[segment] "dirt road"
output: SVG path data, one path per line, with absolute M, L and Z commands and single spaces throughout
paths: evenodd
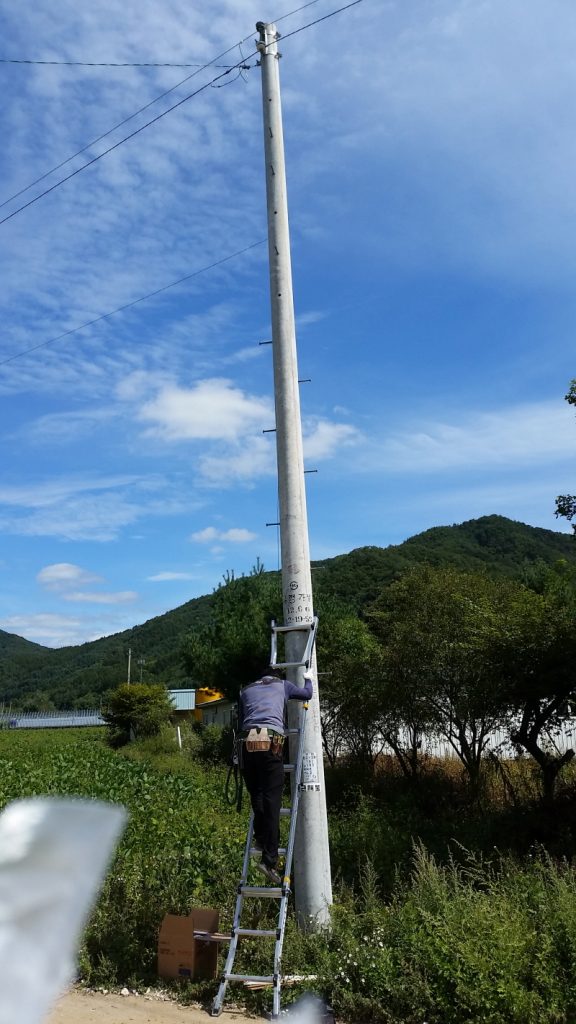
M 184 1007 L 170 1001 L 165 1001 L 152 997 L 130 995 L 126 996 L 116 993 L 107 994 L 84 992 L 73 989 L 58 1001 L 46 1024 L 209 1024 L 211 1017 L 206 1010 L 195 1007 Z M 256 1024 L 255 1018 L 248 1018 L 238 1012 L 224 1009 L 220 1021 L 224 1024 L 229 1024 L 234 1021 L 238 1024 Z

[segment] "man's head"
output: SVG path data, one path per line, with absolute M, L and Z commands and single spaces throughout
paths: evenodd
M 276 667 L 268 668 L 264 674 L 263 678 L 276 679 L 283 679 L 284 677 L 282 671 Z

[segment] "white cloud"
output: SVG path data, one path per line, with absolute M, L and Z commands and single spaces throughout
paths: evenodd
M 265 346 L 255 343 L 253 345 L 242 348 L 228 356 L 223 357 L 220 361 L 223 364 L 245 363 L 262 357 L 265 351 Z
M 241 444 L 217 453 L 202 455 L 199 461 L 199 467 L 204 481 L 210 485 L 224 488 L 232 486 L 239 481 L 250 483 L 262 477 L 272 475 L 275 471 L 276 464 L 274 447 L 265 437 L 250 437 Z
M 72 589 L 81 586 L 104 583 L 104 578 L 80 567 L 71 563 L 55 563 L 40 570 L 36 578 L 40 584 L 50 590 L 58 593 L 61 599 L 69 602 L 90 603 L 108 605 L 123 604 L 132 602 L 139 596 L 133 591 L 104 592 Z
M 220 533 L 218 537 L 219 540 L 234 543 L 245 543 L 254 540 L 257 535 L 246 529 L 240 528 L 232 528 Z
M 320 460 L 330 458 L 339 453 L 343 447 L 347 447 L 359 443 L 361 436 L 358 430 L 350 425 L 334 423 L 324 420 L 319 420 L 305 432 L 303 442 L 305 458 Z
M 117 538 L 123 528 L 147 516 L 176 514 L 191 505 L 190 497 L 181 498 L 170 493 L 173 489 L 162 477 L 146 476 L 74 477 L 55 479 L 25 486 L 0 487 L 0 527 L 4 532 L 25 536 L 49 536 L 75 540 L 111 541 Z M 14 514 L 12 508 L 21 510 Z M 1 512 L 2 505 L 7 507 Z
M 129 475 L 105 475 L 100 477 L 88 477 L 76 476 L 55 478 L 34 484 L 18 486 L 0 486 L 0 504 L 33 508 L 42 508 L 54 505 L 63 500 L 84 492 L 94 492 L 135 485 L 140 478 Z
M 186 389 L 173 385 L 163 387 L 155 398 L 145 403 L 138 413 L 139 420 L 153 424 L 148 430 L 148 434 L 170 441 L 201 439 L 206 440 L 236 440 L 248 431 L 256 427 L 265 425 L 272 413 L 272 405 L 270 399 L 247 395 L 229 380 L 218 378 L 203 380 L 191 388 Z
M 16 436 L 20 435 L 29 441 L 46 445 L 59 442 L 64 443 L 71 441 L 77 441 L 80 436 L 84 435 L 93 436 L 96 429 L 108 427 L 118 414 L 118 410 L 112 407 L 106 408 L 101 406 L 70 412 L 55 413 L 40 417 L 16 432 Z
M 246 543 L 256 539 L 256 534 L 244 528 L 231 528 L 227 530 L 218 530 L 214 527 L 210 526 L 194 533 L 190 536 L 190 540 L 200 543 L 209 543 L 216 541 L 230 543 Z M 220 552 L 222 548 L 217 549 Z M 216 549 L 212 549 L 213 553 Z
M 323 321 L 328 315 L 328 313 L 323 311 L 316 311 L 313 310 L 296 315 L 296 324 L 297 328 L 302 328 Z
M 58 647 L 84 642 L 86 638 L 86 624 L 79 617 L 47 613 L 20 615 L 10 616 L 0 621 L 0 628 L 44 645 Z
M 192 580 L 196 577 L 191 573 L 171 571 L 163 571 L 147 577 L 147 580 L 153 582 L 165 582 L 183 580 Z
M 435 472 L 443 470 L 535 465 L 573 456 L 573 416 L 569 408 L 556 402 L 544 402 L 516 406 L 491 412 L 467 413 L 459 423 L 435 422 L 422 424 L 412 430 L 407 430 L 382 441 L 378 446 L 372 445 L 361 462 L 362 467 L 370 469 L 375 467 L 402 472 Z
M 57 590 L 67 589 L 71 586 L 83 585 L 103 582 L 102 577 L 71 563 L 56 563 L 45 567 L 38 572 L 36 579 L 42 585 L 50 589 Z
M 74 591 L 63 594 L 64 600 L 72 602 L 112 605 L 130 603 L 136 600 L 139 595 L 133 591 L 124 591 L 112 593 Z
M 216 539 L 218 535 L 218 531 L 213 527 L 207 527 L 202 530 L 192 533 L 190 539 L 199 543 L 208 543 Z

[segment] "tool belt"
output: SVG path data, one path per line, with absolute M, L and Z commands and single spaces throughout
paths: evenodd
M 258 751 L 270 751 L 275 754 L 279 753 L 282 749 L 284 737 L 276 733 L 269 731 L 267 727 L 261 727 L 255 726 L 244 737 L 244 743 L 247 751 L 251 752 Z

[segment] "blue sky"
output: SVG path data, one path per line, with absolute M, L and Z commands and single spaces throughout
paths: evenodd
M 555 495 L 574 491 L 576 422 L 563 397 L 576 370 L 573 342 L 576 302 L 576 132 L 576 7 L 568 0 L 365 0 L 356 6 L 281 43 L 281 69 L 300 373 L 305 447 L 309 511 L 312 558 L 330 557 L 363 545 L 397 543 L 424 529 L 493 513 L 552 529 L 570 530 L 553 517 Z M 259 556 L 266 568 L 277 568 L 276 490 L 272 391 L 270 327 L 266 249 L 266 228 L 259 68 L 227 76 L 47 195 L 0 225 L 1 323 L 0 364 L 2 475 L 0 481 L 0 628 L 50 646 L 78 643 L 128 628 L 215 588 L 227 568 L 247 572 Z M 194 72 L 192 68 L 123 68 L 1 63 L 2 202 L 86 145 L 86 153 L 0 209 L 0 219 L 221 72 L 203 71 L 97 144 L 92 141 Z M 294 9 L 288 0 L 197 0 L 101 0 L 86 6 L 67 0 L 27 0 L 0 13 L 1 56 L 15 60 L 191 63 L 208 61 L 248 36 L 241 50 L 251 65 L 256 20 L 274 20 Z M 252 245 L 250 250 L 156 297 L 48 345 L 44 342 Z M 278 23 L 284 35 L 340 6 L 338 2 L 320 0 Z M 242 54 L 237 46 L 220 63 L 235 63 Z

